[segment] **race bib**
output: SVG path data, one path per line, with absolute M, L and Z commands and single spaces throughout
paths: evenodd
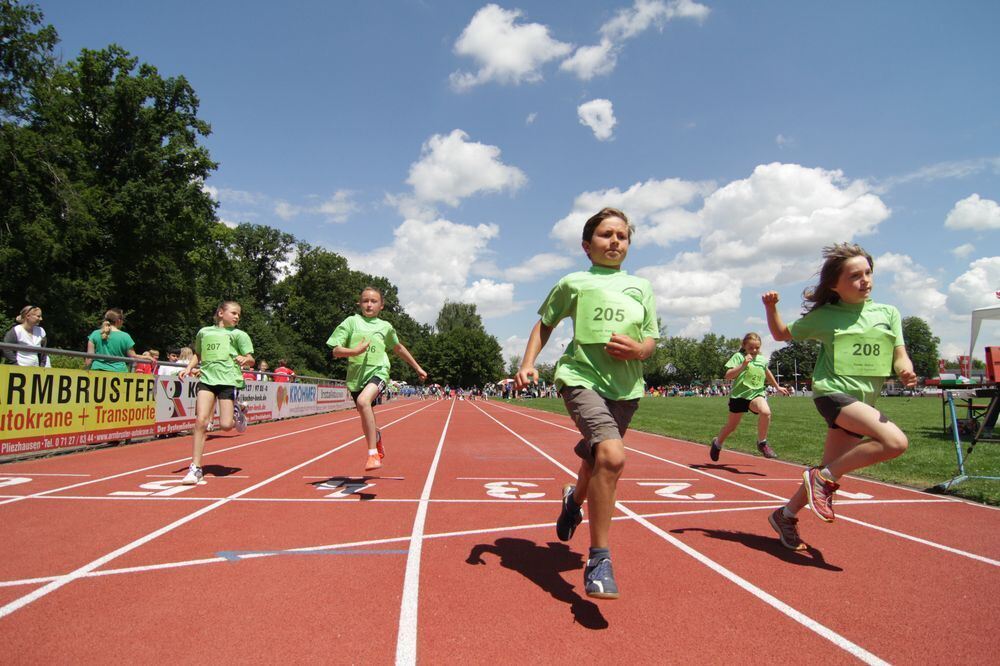
M 892 375 L 892 366 L 895 336 L 891 332 L 875 329 L 860 333 L 837 333 L 834 337 L 834 370 L 839 375 L 885 377 Z
M 759 366 L 751 364 L 745 369 L 743 377 L 743 384 L 749 388 L 756 389 L 763 388 L 765 384 L 765 372 L 763 368 Z
M 379 364 L 383 354 L 385 354 L 385 342 L 383 333 L 375 333 L 369 336 L 365 336 L 369 343 L 365 352 L 359 355 L 349 357 L 348 363 L 358 365 L 364 365 L 368 364 L 375 365 Z
M 230 360 L 231 356 L 231 337 L 227 334 L 223 335 L 215 335 L 205 336 L 202 342 L 202 350 L 201 359 L 203 362 L 224 361 Z
M 642 304 L 629 296 L 622 293 L 602 290 L 588 290 L 579 292 L 576 309 L 574 338 L 581 344 L 604 344 L 610 340 L 612 333 L 623 334 L 641 342 L 641 327 L 646 313 Z

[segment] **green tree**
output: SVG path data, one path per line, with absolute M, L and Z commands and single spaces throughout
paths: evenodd
M 435 350 L 432 359 L 433 366 L 429 369 L 424 366 L 433 377 L 435 382 L 464 387 L 481 386 L 501 379 L 504 371 L 501 346 L 496 338 L 482 331 L 457 328 L 447 333 L 435 335 L 433 341 Z
M 797 381 L 801 386 L 802 382 L 811 378 L 817 360 L 820 347 L 820 342 L 813 340 L 790 341 L 783 347 L 772 354 L 769 360 L 769 368 L 782 385 L 791 385 Z
M 446 301 L 443 305 L 437 318 L 435 328 L 439 334 L 446 334 L 457 329 L 485 331 L 482 320 L 475 304 Z
M 907 352 L 913 363 L 916 374 L 922 377 L 935 377 L 938 373 L 938 361 L 939 355 L 938 346 L 940 339 L 933 334 L 927 322 L 916 316 L 902 318 L 902 330 Z
M 23 4 L 9 0 L 0 0 L 0 92 L 0 122 L 26 117 L 31 89 L 47 78 L 55 65 L 53 50 L 58 41 L 58 34 L 52 25 L 43 25 L 44 16 L 34 3 Z
M 709 332 L 698 344 L 698 376 L 706 384 L 722 377 L 725 372 L 724 366 L 729 359 L 740 347 L 741 341 L 737 338 L 729 338 Z
M 676 383 L 684 385 L 692 383 L 699 377 L 700 365 L 698 342 L 692 338 L 678 337 L 669 337 L 663 343 L 663 354 L 660 360 L 665 361 L 663 368 L 669 383 Z

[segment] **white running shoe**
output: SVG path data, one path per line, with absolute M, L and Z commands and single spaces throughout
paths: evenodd
M 189 468 L 188 472 L 182 480 L 182 485 L 196 485 L 203 480 L 203 472 L 202 467 L 196 466 L 192 463 Z

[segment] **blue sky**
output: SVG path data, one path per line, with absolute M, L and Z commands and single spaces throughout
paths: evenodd
M 604 205 L 621 206 L 639 228 L 625 268 L 652 280 L 668 335 L 718 333 L 733 337 L 765 328 L 759 294 L 773 288 L 781 293 L 785 318 L 794 319 L 826 243 L 858 241 L 876 258 L 875 298 L 928 320 L 949 357 L 968 348 L 970 309 L 996 303 L 1000 280 L 1000 72 L 1000 2 L 772 2 L 664 0 L 487 3 L 423 0 L 384 2 L 152 2 L 44 0 L 38 4 L 60 33 L 63 58 L 116 42 L 167 76 L 185 75 L 201 98 L 200 116 L 214 127 L 205 142 L 220 167 L 205 186 L 219 202 L 222 221 L 267 224 L 346 255 L 353 267 L 392 279 L 411 315 L 431 323 L 444 299 L 475 302 L 508 354 L 521 352 L 539 304 L 559 275 L 588 266 L 578 242 L 583 220 Z M 541 359 L 554 360 L 569 334 L 563 325 Z M 1000 343 L 1000 325 L 986 324 L 977 347 Z

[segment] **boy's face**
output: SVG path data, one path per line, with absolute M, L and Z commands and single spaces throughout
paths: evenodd
M 590 241 L 583 241 L 582 246 L 594 265 L 612 268 L 619 268 L 627 255 L 630 242 L 628 224 L 619 217 L 610 217 L 605 219 L 597 226 Z

